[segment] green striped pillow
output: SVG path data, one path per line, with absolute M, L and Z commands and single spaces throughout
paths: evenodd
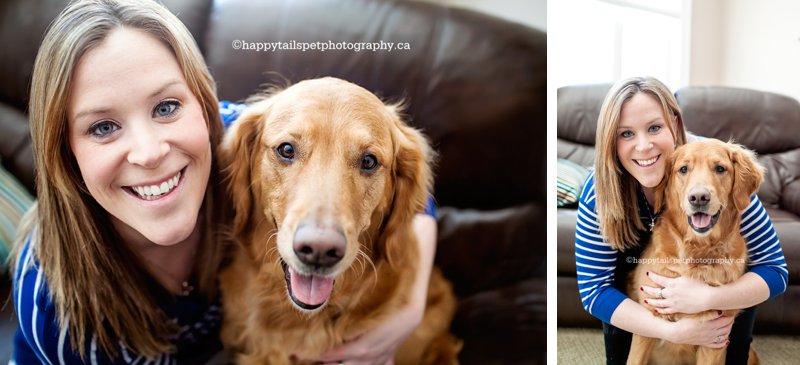
M 557 207 L 563 207 L 577 204 L 582 190 L 583 184 L 589 173 L 588 169 L 571 161 L 564 159 L 558 159 L 557 164 Z
M 10 247 L 14 239 L 17 226 L 23 215 L 33 203 L 34 199 L 13 175 L 0 166 L 0 268 L 4 268 Z

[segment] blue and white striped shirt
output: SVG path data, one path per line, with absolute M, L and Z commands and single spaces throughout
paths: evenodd
M 160 307 L 179 327 L 179 331 L 171 340 L 178 352 L 171 354 L 163 354 L 155 359 L 147 359 L 133 353 L 119 342 L 120 355 L 113 361 L 99 349 L 95 337 L 87 337 L 85 342 L 86 358 L 82 360 L 71 347 L 66 322 L 62 327 L 58 322 L 57 309 L 51 301 L 46 278 L 40 269 L 31 240 L 28 240 L 22 250 L 14 272 L 13 298 L 19 324 L 14 340 L 14 359 L 11 364 L 23 364 L 168 364 L 196 363 L 200 359 L 208 358 L 222 348 L 219 342 L 220 312 L 219 298 L 210 303 L 203 295 L 196 293 L 181 297 L 164 296 L 155 298 Z
M 614 287 L 618 256 L 621 252 L 613 248 L 600 233 L 596 206 L 594 176 L 593 170 L 587 178 L 579 202 L 576 230 L 575 251 L 578 284 L 579 292 L 584 309 L 604 322 L 609 323 L 613 313 L 619 305 L 628 296 Z M 771 298 L 781 294 L 786 290 L 788 277 L 787 265 L 779 241 L 768 214 L 757 196 L 753 194 L 749 205 L 743 213 L 740 227 L 741 233 L 746 240 L 749 256 L 748 269 L 762 277 L 769 287 Z

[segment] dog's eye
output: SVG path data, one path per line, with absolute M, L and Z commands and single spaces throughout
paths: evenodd
M 377 159 L 374 155 L 368 154 L 367 154 L 362 157 L 361 162 L 360 168 L 365 172 L 370 172 L 374 170 L 378 167 L 378 163 Z
M 281 143 L 276 149 L 276 153 L 282 158 L 286 160 L 293 160 L 295 156 L 295 150 L 293 146 L 289 143 Z
M 722 166 L 718 165 L 717 165 L 715 169 L 716 169 L 716 172 L 721 174 L 722 173 L 726 172 L 726 168 Z
M 686 174 L 688 171 L 688 167 L 684 165 L 680 167 L 679 172 L 682 174 Z

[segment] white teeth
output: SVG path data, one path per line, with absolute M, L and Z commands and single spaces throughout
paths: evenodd
M 131 186 L 130 188 L 137 194 L 142 198 L 146 200 L 152 200 L 158 198 L 164 194 L 168 193 L 176 187 L 179 181 L 181 176 L 180 171 L 176 175 L 166 181 L 163 182 L 159 185 L 139 186 Z
M 658 157 L 659 156 L 654 157 L 654 158 L 646 160 L 634 160 L 638 165 L 643 166 L 647 166 L 651 165 L 657 161 Z

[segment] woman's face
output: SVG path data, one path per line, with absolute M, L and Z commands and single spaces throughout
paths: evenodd
M 666 161 L 675 149 L 674 138 L 668 123 L 673 123 L 672 120 L 664 120 L 660 103 L 652 96 L 640 91 L 623 105 L 621 112 L 616 141 L 617 145 L 616 152 L 622 165 L 643 187 L 652 188 L 659 184 L 664 175 Z
M 195 228 L 208 181 L 211 164 L 211 151 L 208 131 L 201 106 L 190 90 L 174 56 L 167 46 L 149 34 L 137 29 L 119 28 L 110 33 L 107 38 L 82 56 L 74 72 L 67 113 L 69 142 L 86 186 L 93 197 L 110 215 L 115 228 L 126 242 L 139 244 L 149 242 L 165 246 L 173 245 L 186 240 Z

